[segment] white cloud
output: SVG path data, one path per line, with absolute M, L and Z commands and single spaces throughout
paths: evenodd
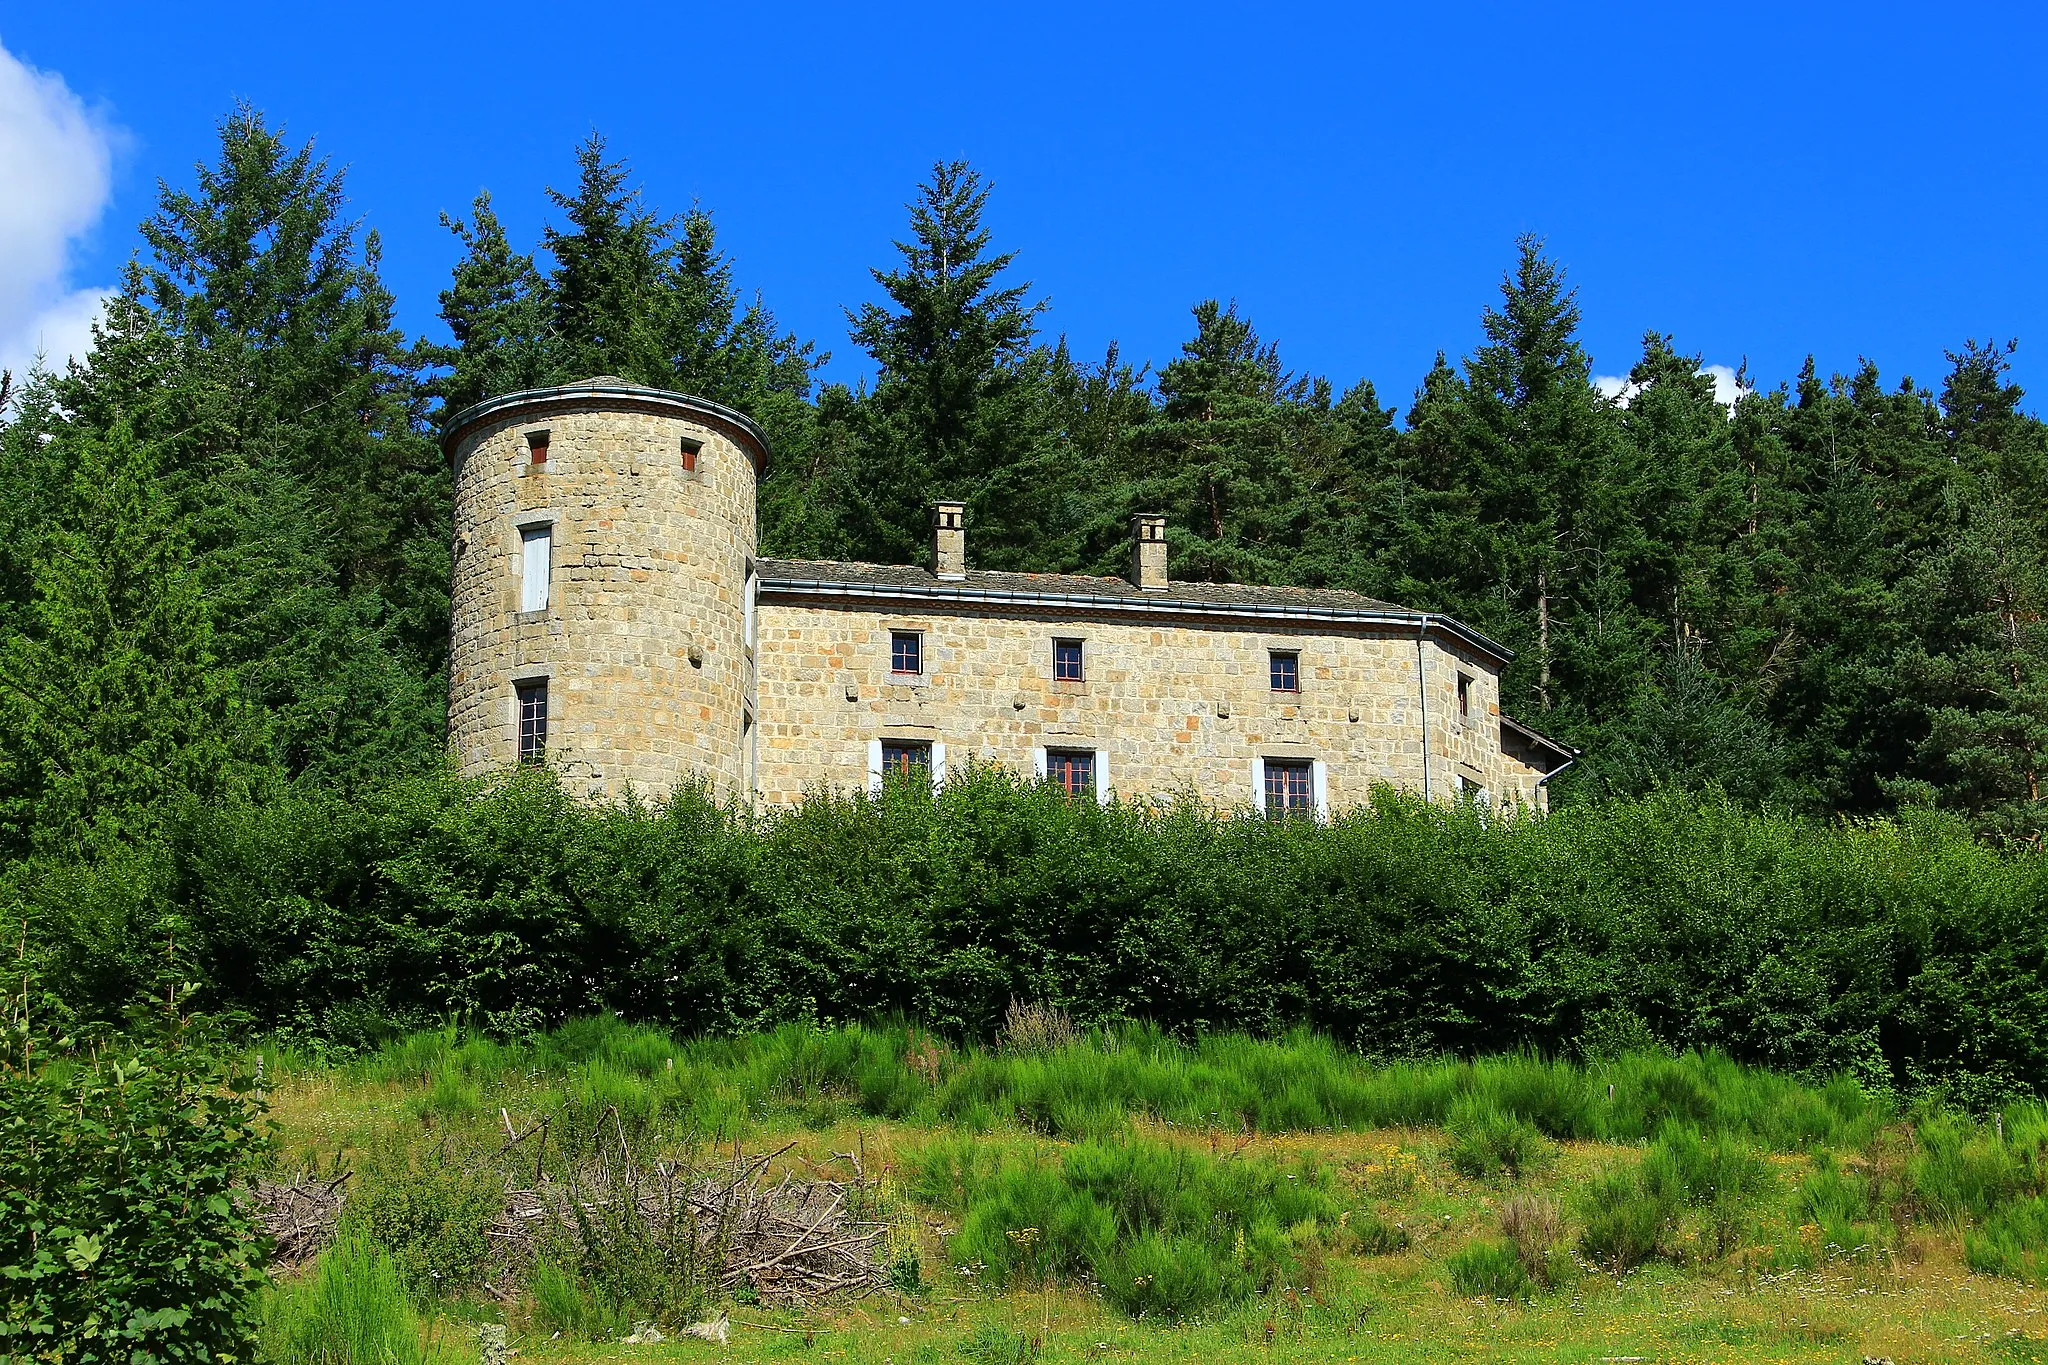
M 1736 368 L 1721 364 L 1711 364 L 1696 373 L 1713 378 L 1716 399 L 1724 406 L 1732 409 L 1742 395 L 1753 390 L 1740 384 Z M 1595 375 L 1591 381 L 1601 394 L 1625 407 L 1641 390 L 1642 386 L 1630 382 L 1626 376 Z
M 1733 407 L 1741 396 L 1753 390 L 1741 383 L 1735 368 L 1720 363 L 1704 367 L 1699 373 L 1711 376 L 1715 384 L 1715 396 L 1724 406 Z
M 40 351 L 51 368 L 61 368 L 66 356 L 83 354 L 90 341 L 89 327 L 109 287 L 79 288 L 70 279 L 74 245 L 100 220 L 110 201 L 115 131 L 85 105 L 57 74 L 38 71 L 0 47 L 0 187 L 0 328 L 0 368 L 12 369 L 19 379 Z

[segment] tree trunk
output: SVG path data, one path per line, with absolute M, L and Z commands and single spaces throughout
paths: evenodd
M 1537 573 L 1538 655 L 1538 690 L 1539 707 L 1546 712 L 1550 707 L 1550 692 L 1549 605 L 1547 565 L 1539 565 Z

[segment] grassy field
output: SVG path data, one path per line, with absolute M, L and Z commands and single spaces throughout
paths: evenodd
M 519 1360 L 1148 1361 L 1928 1361 L 2048 1361 L 2040 1218 L 2048 1116 L 2032 1105 L 1980 1120 L 1898 1105 L 1843 1083 L 1815 1089 L 1715 1059 L 1638 1056 L 1586 1068 L 1521 1059 L 1376 1068 L 1316 1039 L 1213 1038 L 1192 1049 L 1146 1031 L 1075 1037 L 1053 1015 L 1019 1018 L 1003 1048 L 962 1051 L 908 1029 L 787 1030 L 737 1042 L 687 1042 L 594 1020 L 518 1047 L 434 1032 L 341 1065 L 270 1055 L 279 1171 L 354 1169 L 343 1220 L 350 1247 L 299 1271 L 272 1297 L 272 1354 L 317 1359 L 324 1315 L 370 1320 L 378 1265 L 407 1316 L 391 1329 L 420 1347 L 396 1359 L 476 1360 L 475 1323 L 502 1322 Z M 552 1282 L 492 1277 L 482 1223 L 505 1186 L 609 1156 L 606 1142 L 643 1164 L 777 1151 L 763 1178 L 847 1178 L 860 1162 L 865 1215 L 886 1224 L 891 1285 L 856 1301 L 802 1311 L 705 1291 L 702 1271 L 562 1253 Z M 726 1341 L 673 1340 L 676 1327 L 724 1313 Z M 546 1117 L 559 1137 L 552 1157 L 512 1143 Z M 653 1345 L 617 1339 L 645 1319 L 673 1338 Z

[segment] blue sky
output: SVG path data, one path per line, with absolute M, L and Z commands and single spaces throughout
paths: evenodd
M 436 219 L 489 186 L 517 237 L 531 239 L 544 217 L 543 185 L 569 181 L 573 145 L 595 127 L 633 162 L 653 202 L 674 211 L 696 199 L 714 212 L 743 286 L 761 291 L 786 324 L 834 353 L 833 378 L 862 374 L 841 311 L 874 295 L 866 268 L 888 262 L 910 190 L 935 159 L 966 156 L 993 180 L 992 228 L 1051 305 L 1045 324 L 1089 356 L 1117 338 L 1129 359 L 1170 359 L 1201 297 L 1234 298 L 1293 368 L 1375 383 L 1403 406 L 1436 352 L 1468 353 L 1520 232 L 1541 233 L 1577 282 L 1596 371 L 1623 374 L 1654 327 L 1714 365 L 1748 364 L 1766 387 L 1792 376 L 1809 351 L 1827 372 L 1873 358 L 1887 377 L 1936 382 L 1965 337 L 2019 337 L 2018 374 L 2031 390 L 2048 389 L 2048 22 L 2038 7 L 1837 5 L 965 6 L 252 5 L 6 4 L 0 28 L 0 364 L 42 340 L 59 351 L 131 249 L 160 177 L 183 182 L 235 98 L 247 98 L 347 167 L 356 212 L 380 233 L 407 329 L 434 330 L 434 299 L 456 254 Z

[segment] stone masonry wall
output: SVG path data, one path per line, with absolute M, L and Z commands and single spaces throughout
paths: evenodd
M 1027 615 L 983 613 L 945 602 L 932 612 L 876 610 L 872 604 L 777 600 L 770 594 L 759 605 L 759 716 L 756 795 L 768 803 L 790 804 L 812 789 L 866 784 L 871 740 L 923 740 L 942 745 L 949 770 L 973 758 L 1031 772 L 1035 747 L 1104 750 L 1110 786 L 1124 798 L 1189 791 L 1225 809 L 1254 801 L 1254 757 L 1318 759 L 1325 763 L 1327 802 L 1334 812 L 1367 799 L 1375 783 L 1421 789 L 1423 708 L 1417 684 L 1417 645 L 1413 634 L 1329 634 L 1327 625 L 1290 630 L 1285 623 L 1238 620 L 1103 623 L 1065 610 Z M 1432 796 L 1451 799 L 1461 774 L 1496 798 L 1525 790 L 1522 768 L 1499 751 L 1498 675 L 1489 660 L 1462 657 L 1433 638 L 1425 642 Z M 911 680 L 891 673 L 891 631 L 921 632 L 925 673 Z M 1052 679 L 1053 639 L 1083 639 L 1086 680 L 1073 684 Z M 1267 654 L 1274 649 L 1300 652 L 1300 693 L 1272 692 Z M 1457 716 L 1458 673 L 1471 677 L 1469 717 Z
M 661 798 L 681 780 L 701 774 L 722 797 L 747 789 L 745 722 L 753 703 L 752 661 L 745 637 L 747 570 L 755 542 L 756 466 L 746 435 L 709 414 L 680 412 L 676 405 L 609 398 L 541 401 L 491 416 L 463 436 L 455 452 L 455 554 L 451 634 L 450 743 L 465 774 L 510 766 L 517 759 L 515 683 L 545 677 L 549 685 L 549 759 L 578 797 L 619 797 L 628 784 L 644 795 Z M 543 521 L 552 523 L 552 591 L 547 611 L 520 613 L 521 527 Z M 547 462 L 531 464 L 526 435 L 541 428 L 549 433 Z M 694 473 L 684 472 L 684 437 L 703 441 Z

